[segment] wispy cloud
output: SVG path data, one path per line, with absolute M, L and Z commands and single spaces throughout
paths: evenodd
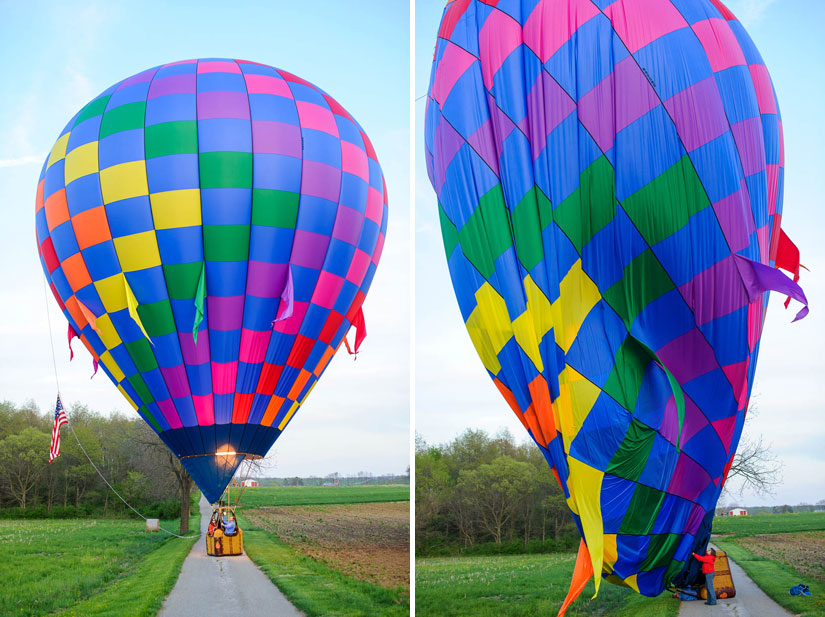
M 747 27 L 753 26 L 762 21 L 768 8 L 777 2 L 777 0 L 737 0 L 728 2 L 728 6 L 737 17 L 741 23 Z
M 9 158 L 0 158 L 0 168 L 15 167 L 32 164 L 39 164 L 44 161 L 46 154 L 29 155 Z

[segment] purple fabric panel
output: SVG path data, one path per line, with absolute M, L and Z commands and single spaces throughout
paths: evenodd
M 226 297 L 212 296 L 207 296 L 207 305 L 209 324 L 210 330 L 227 331 L 236 330 L 241 328 L 243 319 L 244 295 Z
M 525 119 L 529 119 L 525 132 L 528 136 L 531 144 L 533 160 L 537 159 L 539 155 L 545 148 L 547 137 L 556 127 L 576 109 L 576 104 L 556 81 L 547 72 L 543 71 L 536 81 L 527 96 L 527 115 Z
M 301 179 L 301 193 L 307 195 L 322 198 L 337 203 L 339 199 L 341 186 L 341 169 L 328 164 L 314 161 L 305 160 L 302 162 Z
M 712 480 L 705 470 L 697 463 L 683 453 L 680 453 L 670 484 L 667 490 L 668 493 L 687 499 L 694 502 Z
M 197 344 L 194 343 L 192 332 L 178 332 L 178 336 L 185 365 L 195 365 L 207 363 L 211 362 L 209 338 L 206 332 L 202 331 L 199 334 Z
M 690 281 L 679 288 L 681 294 L 694 314 L 697 325 L 703 325 L 719 317 L 725 316 L 749 303 L 748 295 L 743 285 L 733 255 L 721 260 L 712 266 L 699 273 Z
M 679 424 L 678 409 L 676 405 L 675 398 L 671 397 L 666 404 L 661 425 L 659 429 L 660 434 L 670 443 L 676 445 L 679 434 Z M 684 425 L 681 432 L 684 434 Z M 685 419 L 687 422 L 687 413 Z
M 247 295 L 262 298 L 275 298 L 279 296 L 283 288 L 286 274 L 287 264 L 262 262 L 258 261 L 250 260 L 248 266 L 247 288 L 246 289 Z
M 708 423 L 707 419 L 691 398 L 685 397 L 685 411 L 680 440 L 681 445 L 685 443 L 705 427 Z M 673 410 L 673 417 L 672 421 L 675 426 L 671 443 L 675 443 L 678 432 L 678 410 L 675 404 L 675 400 L 671 399 L 668 403 L 668 408 L 665 410 L 668 411 L 671 405 Z M 665 417 L 668 420 L 667 412 Z
M 745 177 L 765 170 L 766 160 L 761 115 L 732 124 L 731 128 L 741 160 Z
M 169 393 L 172 398 L 181 398 L 190 395 L 190 391 L 188 383 L 188 377 L 183 364 L 179 364 L 171 367 L 160 367 L 160 371 L 167 386 Z
M 442 188 L 446 178 L 446 170 L 460 148 L 464 145 L 465 141 L 457 131 L 447 121 L 443 120 L 437 126 L 432 146 L 435 164 L 434 171 L 436 192 L 440 194 Z
M 148 97 L 150 99 L 166 95 L 188 93 L 196 93 L 196 74 L 182 74 L 180 75 L 171 75 L 153 80 L 150 86 Z
M 242 92 L 220 91 L 212 91 L 208 92 L 198 92 L 197 97 L 197 116 L 198 120 L 221 118 L 250 119 L 250 113 L 248 97 L 246 93 Z
M 757 300 L 764 291 L 777 291 L 798 301 L 804 305 L 792 321 L 796 321 L 805 317 L 809 312 L 807 299 L 801 287 L 778 269 L 759 263 L 738 255 L 736 257 L 742 279 L 752 302 Z
M 342 205 L 338 207 L 336 219 L 332 233 L 332 237 L 346 242 L 352 245 L 357 245 L 358 241 L 363 225 L 364 215 L 353 209 Z
M 290 262 L 295 265 L 319 270 L 322 268 L 330 238 L 328 236 L 299 229 L 295 231 L 294 242 Z
M 301 158 L 302 154 L 302 145 L 300 129 L 297 125 L 275 121 L 252 120 L 252 134 L 253 152 L 257 153 L 278 154 Z
M 470 137 L 467 141 L 498 177 L 500 173 L 498 158 L 498 153 L 496 149 L 491 120 L 487 119 Z
M 736 253 L 748 247 L 750 243 L 750 236 L 755 230 L 750 202 L 747 187 L 743 179 L 740 190 L 714 203 L 713 207 L 718 221 L 732 253 Z
M 706 515 L 706 511 L 699 504 L 694 504 L 689 515 L 686 523 L 685 532 L 686 534 L 695 535 L 698 531 L 702 521 Z
M 492 122 L 493 133 L 495 142 L 496 152 L 503 152 L 503 143 L 516 127 L 514 123 L 497 105 L 495 98 L 487 92 L 487 101 L 490 112 L 490 118 Z
M 673 96 L 664 103 L 665 107 L 672 118 L 686 150 L 690 152 L 718 137 L 728 131 L 728 126 L 723 105 L 714 76 L 710 76 Z
M 132 76 L 124 80 L 118 84 L 118 89 L 124 88 L 131 85 L 148 82 L 152 79 L 158 68 L 152 68 Z
M 579 119 L 592 135 L 604 153 L 613 147 L 616 133 L 658 105 L 659 101 L 655 93 L 633 57 L 628 57 L 617 64 L 612 73 L 579 99 L 578 104 Z
M 693 328 L 684 334 L 669 342 L 656 352 L 661 360 L 682 385 L 718 367 L 716 359 L 712 349 L 697 328 Z
M 291 268 L 288 268 L 286 282 L 280 297 L 279 307 L 276 316 L 275 322 L 284 320 L 292 317 L 294 310 L 294 288 Z

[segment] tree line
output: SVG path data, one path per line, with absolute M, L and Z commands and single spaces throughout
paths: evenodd
M 41 413 L 33 402 L 18 405 L 5 401 L 0 403 L 0 516 L 49 517 L 69 517 L 91 515 L 115 516 L 130 515 L 130 511 L 105 484 L 82 451 L 78 441 L 109 483 L 133 506 L 144 515 L 162 518 L 177 518 L 184 509 L 184 519 L 188 522 L 191 481 L 182 466 L 145 422 L 116 413 L 104 416 L 79 403 L 72 405 L 66 412 L 70 425 L 61 426 L 61 455 L 50 464 L 48 460 L 54 416 L 53 410 Z
M 472 553 L 540 552 L 571 549 L 577 544 L 578 536 L 561 490 L 540 450 L 533 443 L 518 443 L 507 430 L 490 437 L 485 431 L 469 429 L 450 442 L 438 445 L 427 444 L 421 436 L 416 436 L 415 471 L 416 476 L 415 497 L 416 551 L 418 555 L 448 554 L 457 552 Z

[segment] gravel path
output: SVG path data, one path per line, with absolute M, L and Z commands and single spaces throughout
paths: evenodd
M 710 606 L 701 601 L 682 602 L 679 613 L 679 617 L 702 617 L 706 616 L 727 617 L 791 617 L 792 614 L 775 602 L 760 589 L 735 562 L 728 558 L 736 591 L 736 597 L 729 599 L 717 599 L 717 606 Z
M 172 591 L 164 603 L 157 617 L 191 617 L 197 615 L 242 615 L 246 617 L 302 617 L 303 613 L 298 611 L 246 555 L 226 557 L 211 557 L 206 554 L 205 539 L 202 533 L 184 562 L 181 573 Z M 202 495 L 200 502 L 201 520 L 200 530 L 206 530 L 212 510 L 211 506 Z

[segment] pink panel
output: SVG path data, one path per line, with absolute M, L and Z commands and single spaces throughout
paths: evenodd
M 497 10 L 493 10 L 479 32 L 479 48 L 483 80 L 487 89 L 492 88 L 494 76 L 505 60 L 522 42 L 522 30 L 520 24 L 504 12 Z
M 676 7 L 668 0 L 619 0 L 606 8 L 604 12 L 610 19 L 613 27 L 630 52 L 634 53 L 646 45 L 662 36 L 688 25 Z
M 777 113 L 777 108 L 773 89 L 767 68 L 763 65 L 750 65 L 749 68 L 755 89 L 760 113 L 765 114 L 773 114 Z
M 383 249 L 385 240 L 385 236 L 383 233 L 379 233 L 376 243 L 376 245 L 373 253 L 372 262 L 377 265 L 380 259 Z
M 371 259 L 369 255 L 360 249 L 356 249 L 352 262 L 346 276 L 346 279 L 358 286 L 360 286 L 368 269 Z
M 284 80 L 277 77 L 267 75 L 245 74 L 244 76 L 248 93 L 260 93 L 276 95 L 292 99 L 293 97 L 292 93 L 287 84 Z
M 309 306 L 309 302 L 303 302 L 295 301 L 293 304 L 293 313 L 291 317 L 275 322 L 273 328 L 274 331 L 286 334 L 297 334 L 303 319 Z
M 468 52 L 454 44 L 447 42 L 446 46 L 436 72 L 432 90 L 432 96 L 438 103 L 443 105 L 450 92 L 457 81 L 476 59 Z
M 332 309 L 343 285 L 344 278 L 336 275 L 324 270 L 321 270 L 311 301 L 314 304 L 328 309 Z
M 329 109 L 316 104 L 304 101 L 296 101 L 300 124 L 302 128 L 307 128 L 319 130 L 335 136 L 339 137 L 338 129 L 333 114 Z
M 198 73 L 222 72 L 231 73 L 241 73 L 240 67 L 233 61 L 207 61 L 205 62 L 199 62 L 197 68 Z
M 199 426 L 206 426 L 214 424 L 214 407 L 212 393 L 205 395 L 193 395 L 192 397 Z
M 725 448 L 726 454 L 730 455 L 730 448 L 736 423 L 736 415 L 712 422 L 713 427 L 719 436 L 721 441 Z
M 342 165 L 342 171 L 352 174 L 368 182 L 369 180 L 369 171 L 368 158 L 364 149 L 356 145 L 346 141 L 341 141 Z
M 380 225 L 383 213 L 383 201 L 381 193 L 371 186 L 368 189 L 365 217 L 375 222 Z
M 543 64 L 563 45 L 568 41 L 576 30 L 601 11 L 589 0 L 540 0 L 524 24 L 523 37 L 525 43 L 539 58 Z
M 713 71 L 717 72 L 736 65 L 743 65 L 747 64 L 746 60 L 739 44 L 727 21 L 719 17 L 693 23 L 692 27 L 704 49 Z
M 237 373 L 237 361 L 226 363 L 218 363 L 213 361 L 211 366 L 212 370 L 212 389 L 214 394 L 225 394 L 234 393 Z
M 271 330 L 259 331 L 255 331 L 244 328 L 242 331 L 239 353 L 239 361 L 251 364 L 257 364 L 264 361 L 267 349 L 271 336 Z

